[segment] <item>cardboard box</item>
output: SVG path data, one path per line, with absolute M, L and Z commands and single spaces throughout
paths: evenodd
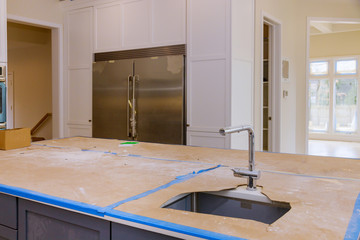
M 0 130 L 0 149 L 3 150 L 7 150 L 19 148 L 27 147 L 31 145 L 31 138 L 30 129 L 28 128 L 19 128 L 15 129 L 12 129 Z

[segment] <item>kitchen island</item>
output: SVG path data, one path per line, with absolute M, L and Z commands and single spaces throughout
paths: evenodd
M 246 185 L 246 179 L 234 177 L 231 167 L 246 167 L 248 163 L 248 151 L 243 151 L 145 143 L 137 143 L 113 140 L 76 137 L 38 142 L 27 148 L 0 152 L 0 239 L 173 239 L 358 239 L 360 231 L 360 160 L 299 155 L 256 152 L 256 168 L 261 171 L 261 177 L 257 182 L 258 189 L 267 197 L 273 201 L 289 204 L 292 208 L 276 221 L 270 224 L 252 220 L 162 208 L 163 204 L 174 197 L 187 193 L 217 191 L 232 189 Z

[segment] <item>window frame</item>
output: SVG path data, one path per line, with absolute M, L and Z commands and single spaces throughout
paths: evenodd
M 360 140 L 360 105 L 359 101 L 360 85 L 360 55 L 353 55 L 349 56 L 341 56 L 322 58 L 311 58 L 309 62 L 309 81 L 314 80 L 328 79 L 330 88 L 329 91 L 329 116 L 328 131 L 324 132 L 312 131 L 308 128 L 309 138 L 312 139 L 335 140 L 350 140 L 348 141 L 356 140 Z M 357 114 L 357 128 L 355 132 L 337 132 L 335 124 L 335 112 L 336 100 L 335 91 L 336 87 L 335 84 L 337 79 L 356 79 L 357 83 L 357 97 L 356 101 L 357 107 L 356 106 Z M 336 71 L 336 62 L 343 60 L 354 60 L 358 61 L 356 63 L 356 74 L 338 74 Z M 314 62 L 328 62 L 328 75 L 311 75 L 310 64 Z M 309 120 L 310 122 L 310 98 L 309 100 L 309 113 L 308 111 Z

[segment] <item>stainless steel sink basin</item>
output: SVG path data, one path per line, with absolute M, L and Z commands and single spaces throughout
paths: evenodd
M 199 213 L 216 215 L 237 218 L 248 219 L 258 221 L 267 224 L 271 224 L 280 218 L 291 209 L 290 203 L 276 202 L 271 200 L 260 192 L 258 191 L 248 191 L 241 188 L 234 190 L 229 190 L 214 192 L 197 192 L 182 194 L 171 199 L 162 205 L 163 208 L 175 209 L 178 210 L 195 212 Z

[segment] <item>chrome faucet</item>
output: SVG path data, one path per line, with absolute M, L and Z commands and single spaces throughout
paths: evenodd
M 256 182 L 255 180 L 260 178 L 260 171 L 255 170 L 255 164 L 254 143 L 254 131 L 252 127 L 248 125 L 243 125 L 245 126 L 231 127 L 227 128 L 223 128 L 219 130 L 219 133 L 224 136 L 227 134 L 236 133 L 234 132 L 248 131 L 249 141 L 249 165 L 248 169 L 244 168 L 236 168 L 232 169 L 233 172 L 235 177 L 247 177 L 248 181 L 247 190 L 253 191 L 256 190 Z

